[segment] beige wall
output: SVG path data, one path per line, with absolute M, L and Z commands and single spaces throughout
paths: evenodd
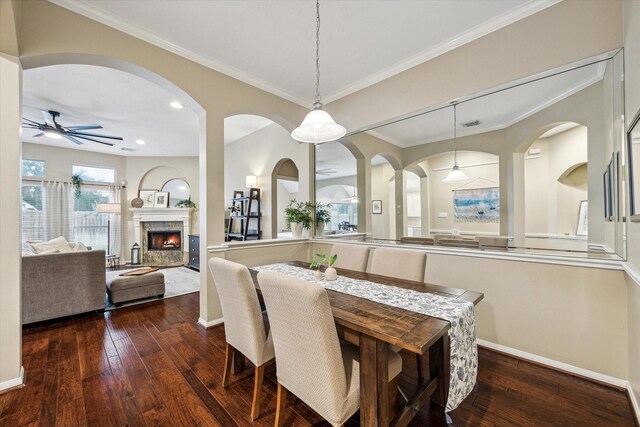
M 289 132 L 278 124 L 272 124 L 245 137 L 232 143 L 225 145 L 224 154 L 224 168 L 225 208 L 231 206 L 231 200 L 234 190 L 247 191 L 245 179 L 247 175 L 257 175 L 257 186 L 261 188 L 261 202 L 263 238 L 277 238 L 277 233 L 272 235 L 272 174 L 277 163 L 283 159 L 291 159 L 298 169 L 299 185 L 298 201 L 310 201 L 309 192 L 310 184 L 309 180 L 310 160 L 309 154 L 314 145 L 300 143 L 292 139 Z M 281 212 L 287 205 L 277 206 L 277 211 Z
M 623 25 L 625 52 L 625 117 L 627 127 L 640 107 L 640 2 L 626 0 L 624 4 L 624 21 Z M 640 283 L 628 278 L 627 283 L 628 292 L 629 338 L 629 380 L 635 395 L 636 402 L 640 403 Z M 640 223 L 627 222 L 627 244 L 628 262 L 633 271 L 640 272 Z
M 20 151 L 21 85 L 21 67 L 17 57 L 0 53 L 0 183 L 0 201 L 0 255 L 0 295 L 0 390 L 9 386 L 21 384 L 21 286 L 20 219 Z M 3 6 L 0 12 L 6 12 Z

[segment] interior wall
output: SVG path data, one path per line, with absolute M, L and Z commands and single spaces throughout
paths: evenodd
M 625 119 L 626 123 L 625 130 L 629 126 L 632 119 L 640 109 L 640 2 L 630 1 L 624 1 L 624 13 L 623 28 L 625 52 Z M 629 278 L 627 281 L 629 326 L 628 330 L 629 342 L 629 381 L 635 398 L 637 415 L 640 416 L 640 283 Z M 640 272 L 640 223 L 627 222 L 627 257 L 629 266 L 636 272 Z M 627 206 L 627 216 L 630 213 Z
M 553 236 L 575 236 L 579 211 L 580 201 L 588 199 L 587 184 L 577 186 L 571 186 L 559 182 L 558 178 L 570 167 L 587 162 L 587 128 L 583 126 L 578 126 L 574 128 L 546 138 L 536 140 L 528 149 L 540 149 L 540 154 L 536 156 L 525 155 L 525 232 Z
M 455 221 L 453 206 L 453 190 L 495 187 L 499 187 L 499 170 L 498 157 L 492 154 L 477 152 L 458 151 L 458 163 L 469 178 L 469 180 L 455 183 L 443 183 L 442 180 L 447 176 L 454 161 L 453 153 L 447 153 L 429 158 L 429 206 L 430 230 L 435 233 L 443 232 L 448 233 L 453 229 L 458 229 L 461 233 L 478 234 L 493 234 L 498 235 L 500 231 L 500 223 L 464 222 Z M 440 218 L 439 213 L 446 213 L 446 218 Z M 489 163 L 485 165 L 470 167 L 464 165 L 474 165 Z
M 299 186 L 298 201 L 309 201 L 309 190 L 310 186 L 309 175 L 309 150 L 313 149 L 313 144 L 302 144 L 292 139 L 289 132 L 278 124 L 272 124 L 225 146 L 224 155 L 224 180 L 225 208 L 231 205 L 231 200 L 234 190 L 247 191 L 245 184 L 246 175 L 257 175 L 257 186 L 261 188 L 262 238 L 277 238 L 277 231 L 272 233 L 271 217 L 272 207 L 271 175 L 277 163 L 282 159 L 289 158 L 295 163 L 299 172 Z M 285 208 L 286 204 L 278 207 L 278 213 Z
M 382 214 L 371 214 L 371 235 L 373 238 L 390 239 L 394 238 L 395 233 L 392 233 L 393 227 L 392 219 L 396 219 L 393 213 L 393 208 L 395 201 L 391 199 L 390 189 L 391 180 L 394 176 L 395 170 L 387 161 L 382 164 L 371 167 L 371 201 L 376 200 L 381 200 L 382 206 Z
M 20 183 L 21 168 L 20 164 L 21 150 L 20 138 L 21 134 L 20 124 L 21 114 L 21 81 L 22 71 L 18 57 L 0 53 L 0 183 L 0 201 L 0 272 L 0 345 L 0 390 L 22 384 L 21 356 L 22 338 L 21 322 L 22 318 L 21 281 L 20 221 L 21 200 Z M 7 3 L 0 6 L 1 13 L 13 12 L 6 9 Z

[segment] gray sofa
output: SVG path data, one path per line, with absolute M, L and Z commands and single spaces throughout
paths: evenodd
M 105 287 L 106 281 L 105 252 L 101 250 L 92 251 L 70 252 L 22 257 L 22 323 L 25 324 L 67 316 L 92 311 L 105 309 Z

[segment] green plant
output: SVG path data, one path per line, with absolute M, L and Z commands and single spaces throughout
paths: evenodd
M 181 208 L 196 208 L 196 204 L 192 201 L 191 200 L 190 196 L 188 199 L 182 200 L 178 202 L 177 202 L 175 206 Z
M 235 214 L 239 214 L 241 211 L 241 209 L 239 205 L 234 205 L 236 206 L 229 206 L 228 208 L 233 216 L 234 213 Z
M 74 188 L 74 195 L 77 200 L 81 197 L 81 187 L 83 183 L 83 180 L 80 174 L 75 174 L 71 176 L 71 181 Z
M 315 254 L 315 259 L 312 260 L 309 268 L 311 269 L 315 268 L 315 269 L 319 270 L 321 266 L 325 264 L 325 263 L 330 267 L 334 264 L 337 258 L 337 254 L 331 255 L 331 256 L 327 258 L 328 257 L 324 254 L 319 253 Z
M 312 217 L 312 212 L 314 207 L 313 203 L 309 202 L 299 202 L 295 199 L 291 199 L 288 205 L 285 209 L 285 213 L 287 225 L 289 228 L 291 223 L 302 223 L 303 227 L 309 229 L 313 220 Z
M 325 224 L 331 222 L 331 214 L 330 210 L 331 204 L 327 203 L 317 202 L 315 208 L 316 223 L 323 223 Z

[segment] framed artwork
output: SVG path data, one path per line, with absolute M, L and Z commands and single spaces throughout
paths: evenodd
M 141 189 L 138 193 L 138 198 L 142 199 L 144 203 L 142 207 L 145 208 L 154 207 L 155 205 L 155 193 L 159 191 L 160 190 L 146 189 Z
M 578 218 L 576 233 L 576 236 L 588 236 L 588 201 L 584 200 L 580 202 Z
M 380 200 L 372 200 L 372 214 L 382 214 L 382 201 Z
M 155 198 L 154 205 L 155 208 L 167 208 L 169 203 L 169 192 L 165 192 L 160 191 L 156 192 L 154 198 Z
M 603 175 L 603 182 L 604 190 L 603 194 L 604 200 L 604 215 L 605 221 L 612 221 L 613 213 L 613 198 L 612 191 L 613 187 L 612 183 L 613 169 L 613 165 L 610 161 Z
M 630 220 L 633 222 L 640 222 L 640 196 L 635 196 L 635 191 L 636 187 L 640 188 L 640 110 L 638 110 L 627 131 L 627 149 L 628 175 L 629 200 L 630 208 Z
M 457 222 L 472 222 L 495 223 L 500 222 L 500 192 L 498 187 L 490 187 L 486 188 L 469 189 L 453 190 L 453 202 L 454 220 Z

